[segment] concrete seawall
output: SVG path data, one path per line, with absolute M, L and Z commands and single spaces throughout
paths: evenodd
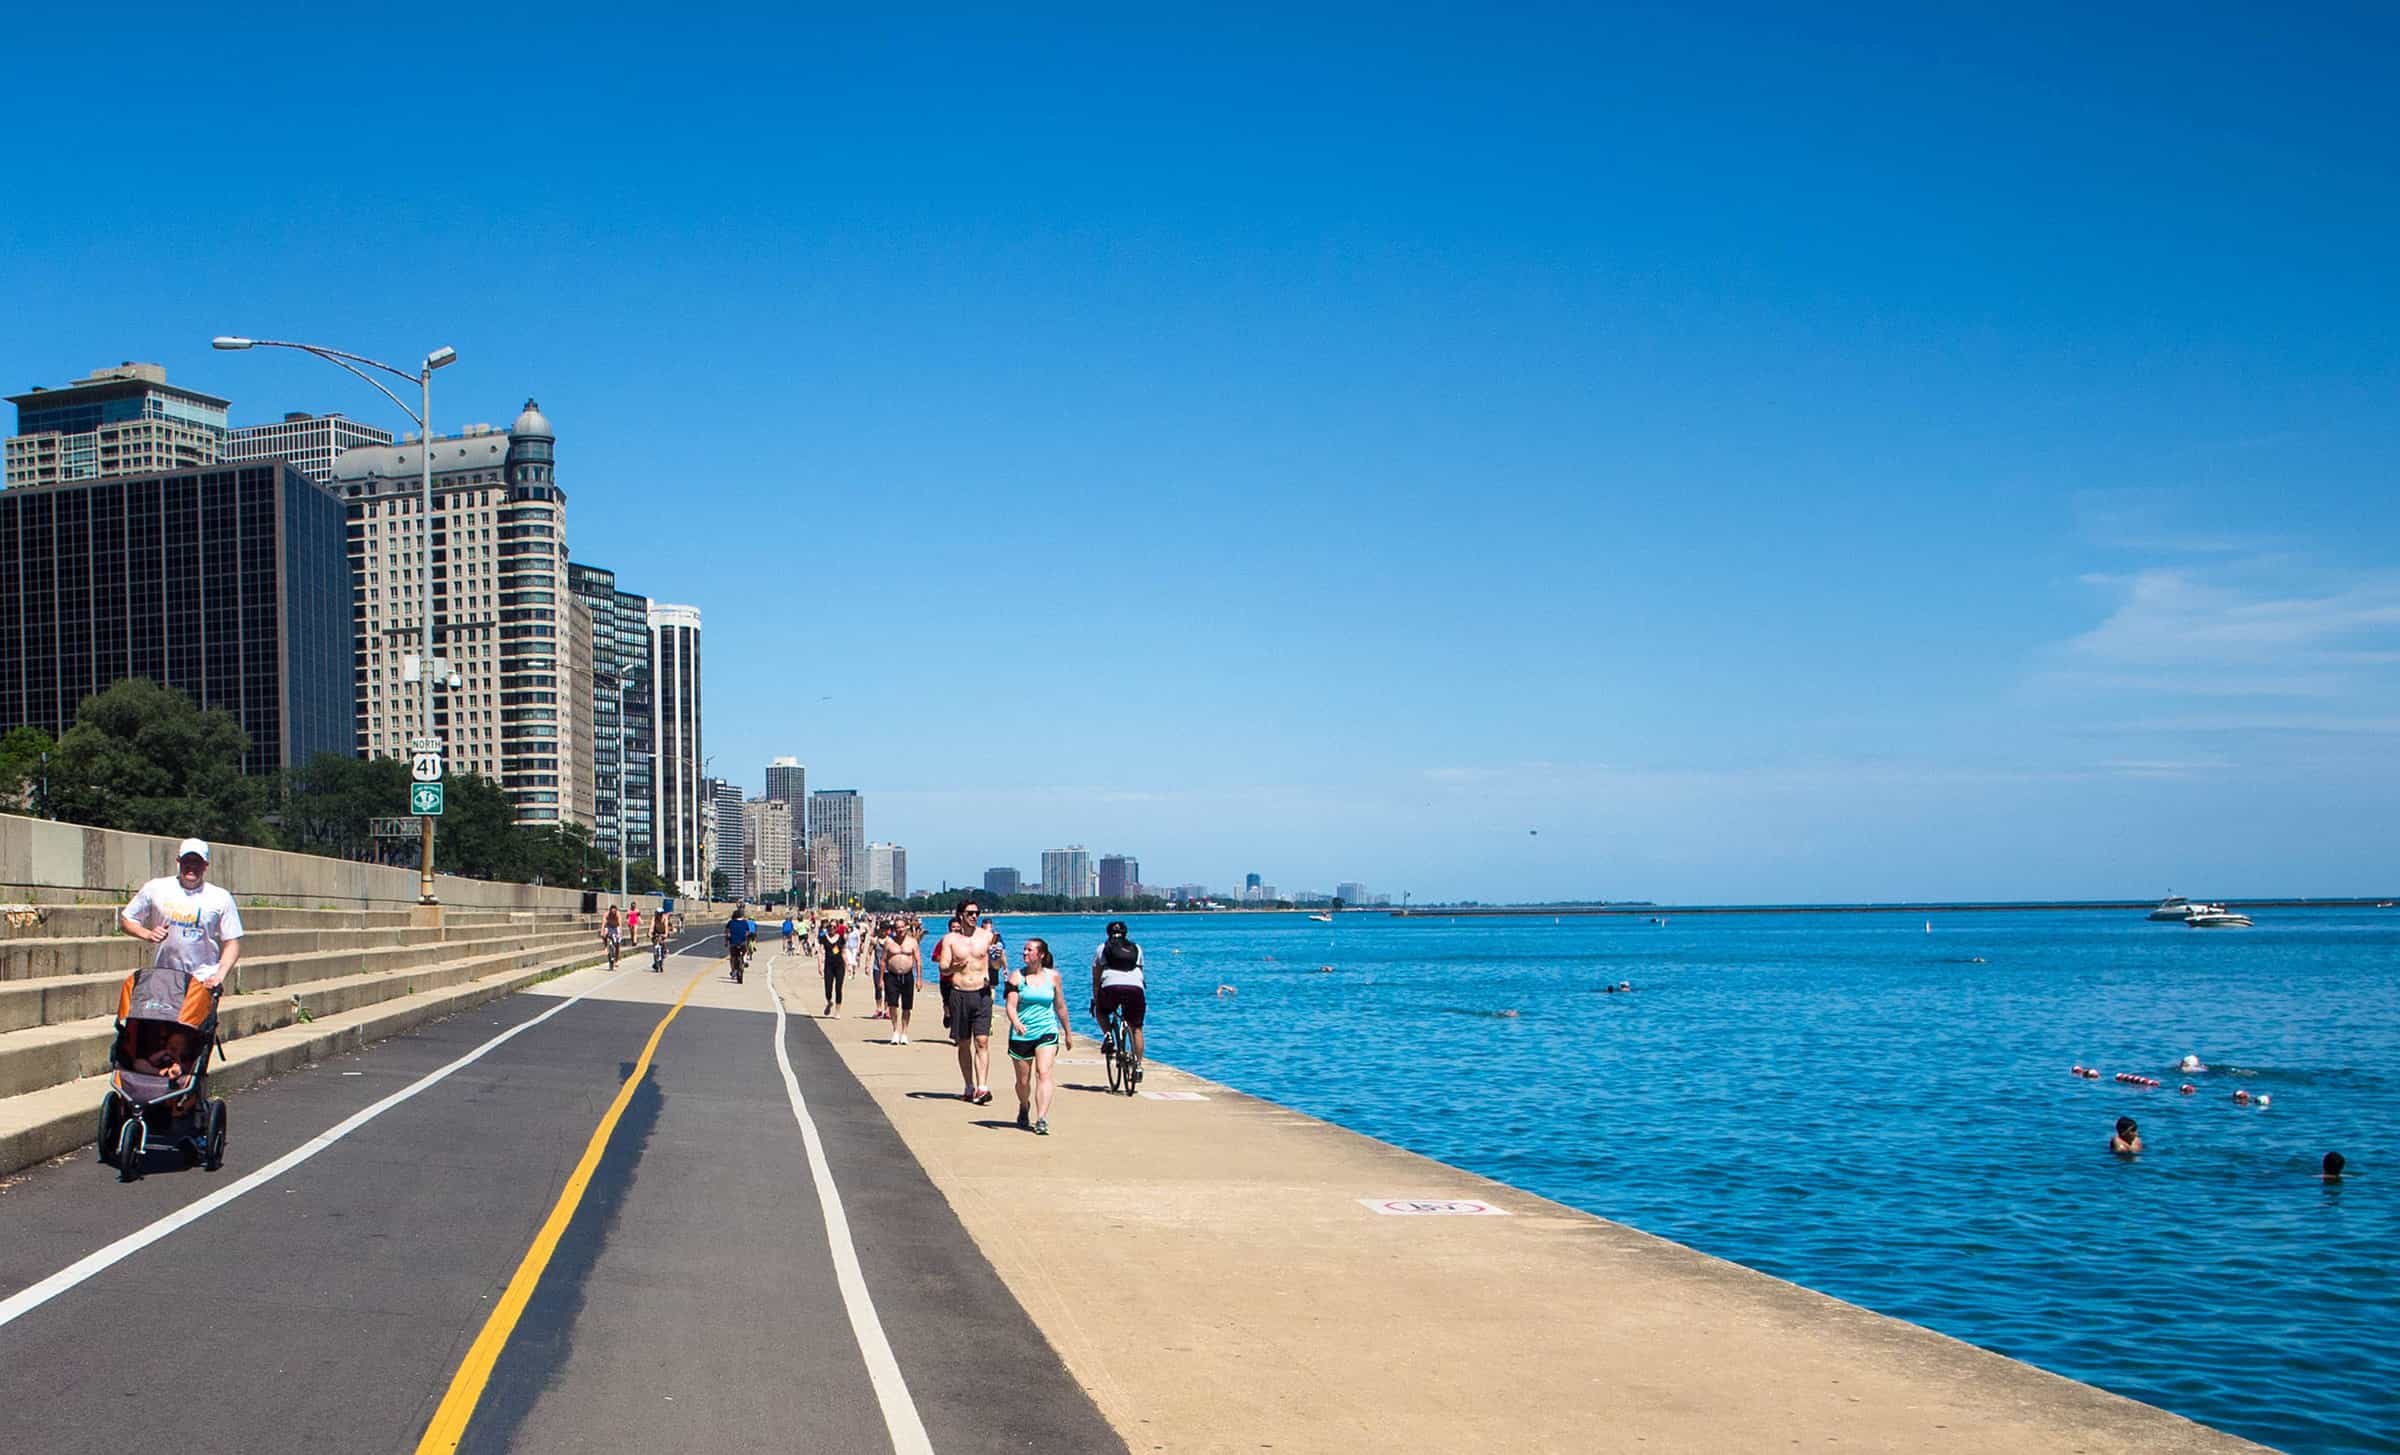
M 958 1102 L 954 1055 L 920 1005 L 921 1044 L 888 1047 L 883 1023 L 852 1018 L 813 1023 L 873 1097 L 1078 1380 L 1135 1451 L 1559 1451 L 1724 1452 L 1793 1448 L 2215 1455 L 2264 1447 L 1459 1170 L 1162 1066 L 1147 1083 L 1170 1100 L 1105 1095 L 1093 1045 L 1081 1039 L 1061 1067 L 1049 1138 L 1015 1130 L 1008 1064 L 995 1045 L 996 1104 L 980 1110 Z M 1494 1216 L 1378 1211 L 1388 1199 L 1486 1204 Z M 803 973 L 786 982 L 803 1003 L 813 990 Z
M 0 897 L 14 902 L 77 903 L 123 900 L 141 882 L 173 872 L 178 837 L 150 836 L 11 815 L 0 815 Z M 416 870 L 233 845 L 215 846 L 210 878 L 233 892 L 243 903 L 272 902 L 307 908 L 400 909 L 417 905 L 421 880 Z M 582 895 L 575 890 L 436 875 L 437 896 L 445 907 L 476 910 L 574 912 Z

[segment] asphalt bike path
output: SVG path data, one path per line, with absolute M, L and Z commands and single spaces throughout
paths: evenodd
M 319 1065 L 233 1097 L 228 1167 L 213 1175 L 160 1168 L 133 1185 L 84 1156 L 39 1169 L 0 1192 L 0 1391 L 12 1450 L 117 1452 L 139 1432 L 189 1417 L 202 1432 L 190 1448 L 412 1450 L 714 1449 L 767 1439 L 866 1450 L 1122 1449 L 857 1082 L 795 1016 L 777 1037 L 772 977 L 801 1011 L 817 990 L 814 964 L 762 951 L 745 986 L 729 984 L 719 936 L 710 928 L 683 935 L 664 975 L 649 974 L 646 950 Z M 516 1027 L 529 1028 L 228 1202 L 225 1189 Z M 94 1269 L 89 1255 L 198 1208 L 191 1223 Z M 952 1079 L 948 1046 L 923 1048 L 929 1088 Z M 480 1350 L 497 1351 L 463 1403 L 461 1368 Z M 857 1018 L 831 1030 L 874 1036 L 884 1023 Z M 523 1306 L 497 1319 L 516 1278 Z M 160 1398 L 194 1402 L 172 1418 Z

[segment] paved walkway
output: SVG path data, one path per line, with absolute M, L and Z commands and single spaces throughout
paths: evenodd
M 927 1096 L 958 1086 L 948 1045 L 877 1045 L 867 1025 L 841 1020 L 817 1028 L 870 1092 L 1072 1372 L 1134 1449 L 1179 1452 L 1545 1451 L 1709 1454 L 1795 1448 L 2112 1455 L 2256 1451 L 2260 1446 L 1419 1157 L 1163 1067 L 1145 1086 L 1206 1099 L 1160 1100 L 1107 1095 L 1093 1043 L 1077 1038 L 1044 1139 L 1014 1129 L 1011 1091 L 985 1110 Z M 1367 1206 L 1389 1200 L 1467 1200 L 1504 1210 L 1508 1216 L 1391 1214 Z
M 584 972 L 233 1097 L 229 1164 L 214 1176 L 159 1158 L 149 1178 L 127 1186 L 85 1156 L 40 1168 L 0 1192 L 0 1414 L 11 1450 L 119 1452 L 138 1431 L 190 1426 L 169 1445 L 260 1452 L 415 1451 L 478 1347 L 498 1351 L 454 1445 L 463 1450 L 717 1450 L 809 1446 L 864 1451 L 1102 1450 L 1121 1447 L 872 1104 L 815 1032 L 793 1020 L 784 1039 L 794 1082 L 787 1088 L 765 977 L 731 986 L 706 931 L 660 975 L 630 956 L 622 970 Z M 478 1337 L 557 1210 L 604 1118 L 653 1039 L 656 1046 L 505 1337 Z M 530 1027 L 265 1181 L 244 1180 L 515 1027 Z M 190 1223 L 77 1277 L 77 1260 L 194 1212 Z

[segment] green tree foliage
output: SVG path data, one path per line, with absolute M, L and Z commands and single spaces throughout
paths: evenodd
M 287 777 L 282 815 L 283 846 L 300 852 L 371 862 L 412 863 L 418 852 L 415 839 L 377 841 L 370 836 L 370 819 L 398 814 L 405 805 L 410 777 L 407 764 L 397 759 L 361 759 L 321 753 Z
M 51 767 L 51 808 L 57 817 L 74 822 L 158 835 L 192 835 L 233 844 L 272 845 L 276 840 L 262 816 L 267 803 L 267 784 L 242 774 L 242 759 L 251 744 L 236 720 L 222 709 L 200 709 L 186 693 L 143 679 L 125 679 L 82 701 L 76 723 L 60 740 Z
M 37 810 L 42 806 L 37 801 L 43 769 L 42 754 L 54 752 L 54 742 L 47 733 L 34 726 L 22 725 L 0 736 L 0 807 L 18 811 Z

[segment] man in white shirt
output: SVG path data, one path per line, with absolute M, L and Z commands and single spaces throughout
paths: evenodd
M 183 971 L 203 985 L 217 985 L 238 962 L 243 926 L 233 897 L 221 887 L 206 883 L 211 851 L 205 841 L 189 837 L 178 848 L 178 873 L 144 883 L 120 914 L 121 931 L 159 947 L 154 964 Z

